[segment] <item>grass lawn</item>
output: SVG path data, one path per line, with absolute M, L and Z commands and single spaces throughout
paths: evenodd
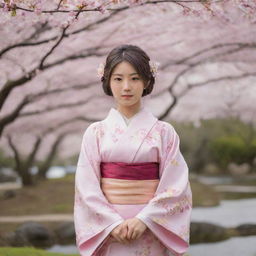
M 34 186 L 29 187 L 25 187 L 16 190 L 16 196 L 7 200 L 3 200 L 2 194 L 0 194 L 0 216 L 32 215 L 43 214 L 73 213 L 74 191 L 74 175 L 69 175 L 65 177 L 60 179 L 54 179 L 46 180 Z
M 46 250 L 37 249 L 30 247 L 13 248 L 9 247 L 0 247 L 0 256 L 68 256 L 66 255 L 73 256 L 78 256 L 78 254 L 69 254 L 55 253 L 44 251 Z

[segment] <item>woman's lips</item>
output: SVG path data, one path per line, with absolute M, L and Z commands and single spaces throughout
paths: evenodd
M 122 95 L 122 97 L 126 98 L 130 98 L 134 95 Z

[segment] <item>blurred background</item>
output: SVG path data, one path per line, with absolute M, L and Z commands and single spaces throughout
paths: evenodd
M 124 1 L 56 1 L 0 1 L 0 204 L 0 255 L 49 255 L 77 255 L 73 218 L 74 177 L 83 134 L 89 123 L 104 119 L 114 103 L 113 98 L 104 94 L 96 71 L 111 49 L 122 44 L 137 45 L 147 52 L 152 61 L 159 63 L 155 86 L 152 94 L 143 98 L 143 103 L 156 117 L 172 124 L 180 136 L 181 150 L 189 167 L 193 198 L 193 206 L 190 238 L 191 244 L 187 255 L 194 256 L 230 255 L 235 256 L 256 256 L 256 59 L 256 1 L 233 1 Z

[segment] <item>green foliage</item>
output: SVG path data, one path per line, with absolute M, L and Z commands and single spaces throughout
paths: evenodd
M 66 256 L 67 254 L 58 253 L 54 253 L 48 252 L 44 250 L 38 249 L 36 249 L 32 247 L 23 247 L 19 248 L 5 247 L 1 247 L 0 250 L 0 256 L 38 256 Z M 69 256 L 78 256 L 78 254 L 69 254 Z
M 234 162 L 238 164 L 241 164 L 245 162 L 250 163 L 252 163 L 253 159 L 254 156 L 255 158 L 256 140 L 254 140 L 249 144 L 247 144 L 245 140 L 244 140 L 240 137 L 233 135 L 231 136 L 225 136 L 219 137 L 214 140 L 210 142 L 210 151 L 212 154 L 213 159 L 222 167 L 225 169 L 230 162 Z
M 230 161 L 239 164 L 244 163 L 248 163 L 252 165 L 253 159 L 256 155 L 256 127 L 252 124 L 245 123 L 239 119 L 231 118 L 227 118 L 225 119 L 220 119 L 200 120 L 200 125 L 196 126 L 192 123 L 187 122 L 179 123 L 172 121 L 170 122 L 174 127 L 179 135 L 180 139 L 180 147 L 185 159 L 190 167 L 190 170 L 198 173 L 203 172 L 205 166 L 210 163 L 215 163 L 221 172 L 225 168 Z

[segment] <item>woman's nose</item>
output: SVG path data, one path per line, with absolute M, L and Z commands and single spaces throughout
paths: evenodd
M 130 89 L 130 86 L 129 81 L 124 81 L 123 87 L 125 90 Z

